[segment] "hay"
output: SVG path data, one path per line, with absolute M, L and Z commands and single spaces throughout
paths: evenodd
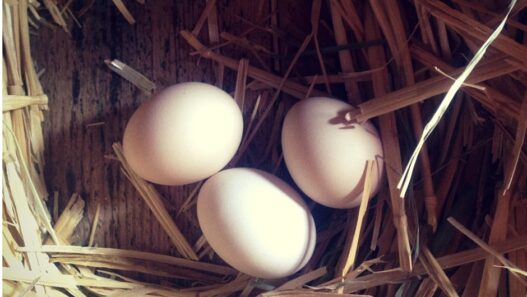
M 121 61 L 115 59 L 111 61 L 107 60 L 104 61 L 109 68 L 131 83 L 138 88 L 142 90 L 145 94 L 150 95 L 152 94 L 156 87 L 155 84 L 143 75 Z
M 357 108 L 346 112 L 347 121 L 373 121 L 379 128 L 383 144 L 386 180 L 377 196 L 368 200 L 368 173 L 360 208 L 346 212 L 332 211 L 319 226 L 316 251 L 306 267 L 292 277 L 275 280 L 259 280 L 219 263 L 203 235 L 193 244 L 171 216 L 157 188 L 137 176 L 126 163 L 119 144 L 114 145 L 115 156 L 106 156 L 121 163 L 123 175 L 131 182 L 172 242 L 177 256 L 93 245 L 102 216 L 100 203 L 89 217 L 84 206 L 89 198 L 73 193 L 62 214 L 58 207 L 58 192 L 50 200 L 44 181 L 44 140 L 41 126 L 48 104 L 53 104 L 53 97 L 44 94 L 30 51 L 30 29 L 48 30 L 50 20 L 68 33 L 73 25 L 81 26 L 72 7 L 75 1 L 3 1 L 3 282 L 3 296 L 255 296 L 432 296 L 440 293 L 447 296 L 495 296 L 507 292 L 512 296 L 526 296 L 527 244 L 527 161 L 525 143 L 527 124 L 526 26 L 522 23 L 527 2 L 521 0 L 511 11 L 503 31 L 489 47 L 487 54 L 468 77 L 449 109 L 415 162 L 420 164 L 404 200 L 396 186 L 416 142 L 423 134 L 423 124 L 438 106 L 437 97 L 447 92 L 470 60 L 502 20 L 509 1 L 502 1 L 494 8 L 474 1 L 454 0 L 449 6 L 442 1 L 312 1 L 306 10 L 288 11 L 279 0 L 255 1 L 256 20 L 221 13 L 221 0 L 208 0 L 192 28 L 180 32 L 178 38 L 196 51 L 189 58 L 207 58 L 217 86 L 230 88 L 247 121 L 240 149 L 229 165 L 270 163 L 268 170 L 277 173 L 284 171 L 279 141 L 280 125 L 291 103 L 312 96 L 343 96 Z M 118 60 L 106 61 L 109 67 L 146 94 L 153 93 L 155 86 L 147 77 Z M 279 26 L 285 16 L 304 19 L 307 29 L 295 35 L 294 28 Z M 122 1 L 113 0 L 116 8 L 131 25 L 140 17 Z M 200 182 L 178 207 L 178 216 L 193 209 Z M 228 17 L 238 20 L 240 30 L 225 31 L 220 22 Z M 86 241 L 76 238 L 76 229 L 90 218 Z M 267 34 L 268 43 L 255 42 L 254 34 Z M 86 129 L 101 126 L 105 122 L 84 123 Z M 233 48 L 246 54 L 243 59 L 234 58 Z M 90 2 L 76 14 L 90 14 Z M 46 22 L 41 5 L 49 12 Z M 233 81 L 225 79 L 234 71 Z M 320 208 L 313 204 L 314 213 Z

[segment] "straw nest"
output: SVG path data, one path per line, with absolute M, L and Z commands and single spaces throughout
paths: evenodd
M 506 15 L 508 1 L 427 0 L 405 1 L 306 1 L 298 11 L 289 9 L 299 2 L 253 1 L 251 19 L 218 13 L 220 1 L 208 0 L 193 28 L 181 31 L 178 39 L 194 48 L 190 61 L 208 60 L 217 85 L 229 89 L 244 111 L 246 132 L 240 151 L 231 165 L 257 166 L 285 175 L 277 136 L 283 116 L 292 102 L 315 94 L 346 98 L 358 108 L 347 115 L 349 120 L 371 120 L 379 127 L 385 152 L 386 182 L 377 197 L 363 200 L 359 208 L 346 211 L 327 210 L 311 203 L 314 214 L 325 213 L 318 227 L 318 241 L 314 256 L 303 270 L 289 278 L 271 281 L 251 278 L 225 265 L 215 256 L 203 237 L 190 243 L 185 230 L 179 229 L 157 188 L 141 179 L 129 168 L 118 143 L 113 145 L 114 154 L 106 157 L 122 167 L 122 173 L 132 183 L 176 249 L 172 255 L 94 245 L 101 208 L 87 216 L 84 197 L 74 193 L 60 215 L 56 194 L 49 196 L 44 179 L 44 140 L 42 128 L 48 104 L 30 50 L 30 33 L 58 26 L 66 32 L 83 23 L 76 16 L 89 14 L 93 0 L 77 11 L 70 8 L 73 1 L 3 0 L 3 295 L 10 296 L 250 296 L 260 294 L 267 296 L 526 296 L 527 254 L 527 160 L 524 142 L 527 126 L 526 1 L 517 2 L 504 22 L 505 26 L 463 85 L 420 153 L 415 174 L 404 199 L 397 187 L 405 166 L 425 126 L 454 81 Z M 106 60 L 107 66 L 147 94 L 156 87 L 148 78 L 119 60 Z M 132 26 L 135 21 L 131 6 L 139 13 L 141 6 L 157 4 L 114 0 L 115 7 Z M 294 34 L 292 27 L 280 26 L 279 17 L 300 13 L 307 26 Z M 192 212 L 199 182 L 178 209 L 179 213 Z M 86 238 L 73 240 L 78 224 L 87 220 L 91 226 Z M 223 18 L 235 18 L 238 25 L 231 33 L 218 25 Z M 229 47 L 246 56 L 243 60 L 229 56 Z M 254 42 L 264 34 L 268 43 Z M 263 132 L 270 141 L 261 142 Z M 234 73 L 235 79 L 223 79 Z

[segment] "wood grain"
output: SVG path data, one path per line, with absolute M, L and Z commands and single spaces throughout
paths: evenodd
M 81 18 L 82 28 L 72 27 L 70 36 L 61 30 L 41 29 L 32 40 L 34 58 L 38 66 L 47 69 L 41 79 L 49 99 L 49 110 L 46 115 L 45 127 L 46 151 L 46 182 L 49 190 L 59 192 L 59 211 L 63 209 L 72 193 L 77 192 L 86 200 L 85 216 L 77 231 L 77 244 L 87 245 L 97 205 L 102 204 L 94 241 L 95 246 L 131 249 L 177 255 L 174 247 L 148 208 L 122 173 L 118 162 L 104 156 L 112 154 L 112 143 L 120 141 L 127 121 L 135 109 L 148 98 L 137 89 L 107 68 L 103 59 L 119 59 L 154 81 L 159 89 L 174 83 L 194 80 L 214 83 L 215 79 L 210 62 L 189 57 L 190 47 L 177 35 L 180 30 L 193 28 L 205 5 L 205 1 L 167 1 L 147 1 L 144 6 L 132 0 L 125 3 L 137 22 L 130 26 L 111 2 L 95 1 L 93 7 Z M 176 217 L 177 210 L 192 190 L 194 185 L 177 187 L 158 187 L 165 199 L 165 205 L 192 245 L 200 236 L 194 208 Z M 239 15 L 252 20 L 254 12 L 250 3 L 243 1 L 218 1 L 218 11 L 225 16 Z M 236 19 L 232 17 L 223 17 L 219 28 L 236 32 Z M 198 36 L 206 41 L 206 28 Z M 226 90 L 230 91 L 234 84 L 229 83 Z M 88 126 L 101 121 L 105 124 Z M 72 7 L 74 12 L 81 7 Z

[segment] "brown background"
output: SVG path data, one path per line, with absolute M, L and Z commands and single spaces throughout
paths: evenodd
M 174 248 L 150 211 L 120 170 L 119 163 L 104 156 L 112 155 L 112 143 L 120 141 L 127 121 L 139 104 L 148 98 L 132 85 L 111 72 L 104 64 L 105 59 L 118 59 L 138 70 L 156 83 L 159 89 L 174 83 L 193 80 L 211 82 L 215 80 L 210 62 L 189 56 L 190 48 L 178 34 L 180 30 L 193 28 L 205 5 L 204 1 L 147 1 L 144 6 L 135 1 L 125 1 L 137 23 L 130 26 L 110 1 L 96 1 L 86 14 L 80 17 L 82 28 L 73 25 L 70 36 L 60 29 L 41 28 L 32 40 L 34 58 L 39 68 L 46 70 L 41 79 L 46 93 L 51 100 L 45 123 L 46 153 L 46 181 L 51 195 L 54 190 L 59 193 L 59 211 L 63 209 L 72 193 L 79 193 L 86 202 L 85 216 L 78 229 L 76 244 L 86 244 L 97 205 L 101 203 L 101 212 L 94 244 L 99 246 L 137 249 L 156 252 L 176 254 Z M 178 187 L 158 187 L 165 198 L 165 203 L 179 227 L 183 230 L 192 245 L 197 240 L 200 234 L 195 217 L 195 208 L 176 217 L 177 210 L 195 185 Z M 232 32 L 241 32 L 240 21 L 233 16 L 241 16 L 250 20 L 255 18 L 253 1 L 218 1 L 218 13 L 226 17 L 220 18 L 220 28 Z M 225 87 L 228 92 L 233 90 L 234 73 L 226 72 Z M 266 44 L 266 36 L 250 38 Z M 207 40 L 206 24 L 199 38 Z M 244 56 L 243 52 L 237 52 L 231 49 L 230 56 Z M 72 7 L 74 12 L 80 11 L 83 7 Z M 103 125 L 89 126 L 100 121 Z M 285 3 L 283 8 L 287 9 L 290 4 Z M 74 1 L 74 5 L 81 5 L 79 1 Z

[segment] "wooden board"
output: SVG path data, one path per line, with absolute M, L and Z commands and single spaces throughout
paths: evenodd
M 189 57 L 190 47 L 179 36 L 179 30 L 192 29 L 205 5 L 205 1 L 147 1 L 144 6 L 135 1 L 126 1 L 127 6 L 137 22 L 130 26 L 110 1 L 97 1 L 80 20 L 83 28 L 73 27 L 71 37 L 59 29 L 42 28 L 32 40 L 34 58 L 40 69 L 46 68 L 41 80 L 51 101 L 45 124 L 46 152 L 46 180 L 50 193 L 58 191 L 60 199 L 60 211 L 64 208 L 71 194 L 77 191 L 86 201 L 85 217 L 78 229 L 78 244 L 86 245 L 97 204 L 101 204 L 100 218 L 94 243 L 99 246 L 125 248 L 172 254 L 176 253 L 168 238 L 148 208 L 122 173 L 118 162 L 104 157 L 113 154 L 111 144 L 120 141 L 127 121 L 139 104 L 149 98 L 133 86 L 110 71 L 104 64 L 105 59 L 119 59 L 142 73 L 155 82 L 159 88 L 178 82 L 193 80 L 211 82 L 215 80 L 210 62 Z M 176 218 L 177 210 L 195 185 L 177 187 L 158 187 L 165 198 L 166 205 L 178 224 L 192 245 L 200 235 L 194 208 Z M 220 1 L 218 9 L 221 14 L 239 15 L 252 19 L 251 1 Z M 234 18 L 224 18 L 220 26 L 232 31 Z M 200 37 L 206 38 L 206 23 Z M 232 80 L 233 75 L 229 74 L 225 79 Z M 94 126 L 89 125 L 100 122 L 105 124 Z M 226 83 L 226 87 L 233 87 L 232 83 Z M 76 12 L 81 7 L 72 7 Z

